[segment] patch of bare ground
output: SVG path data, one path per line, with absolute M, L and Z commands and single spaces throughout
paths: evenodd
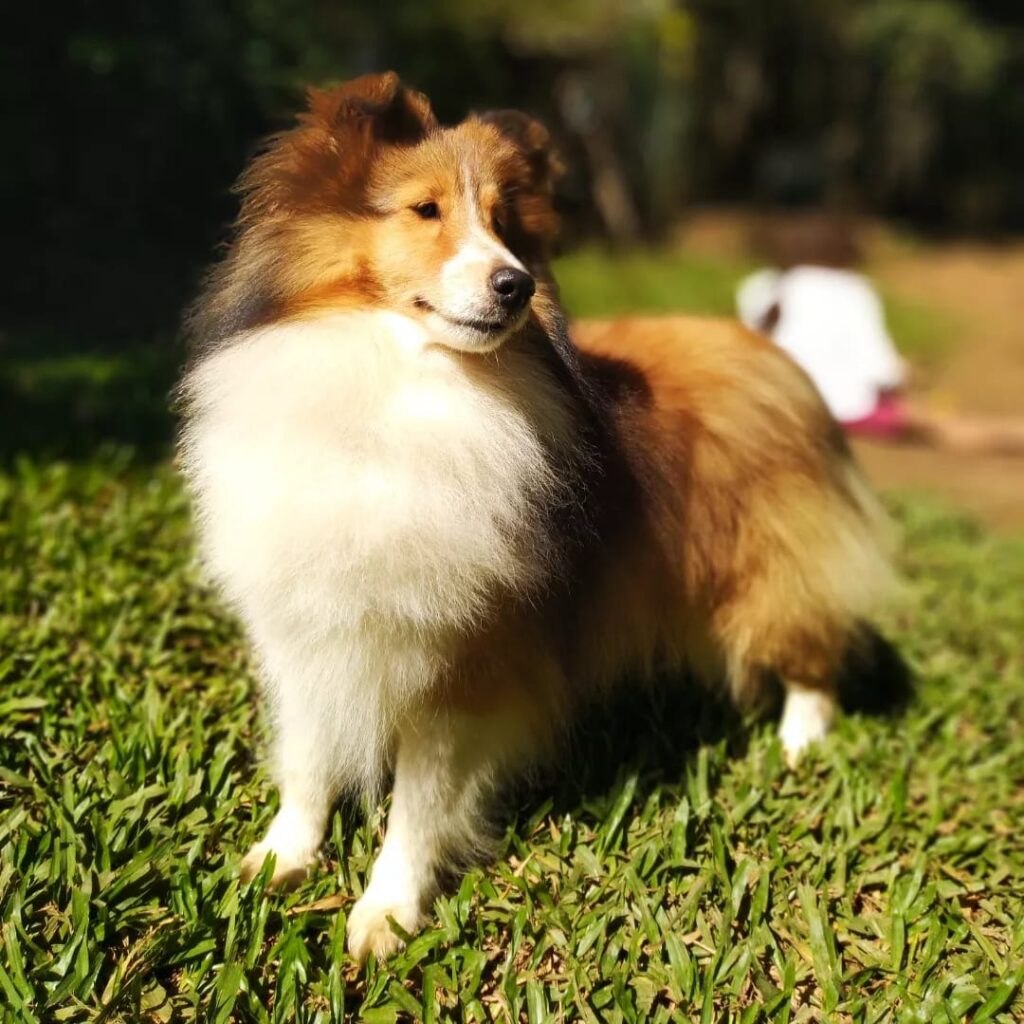
M 929 365 L 915 386 L 925 398 L 966 416 L 1024 417 L 1024 243 L 991 244 L 976 242 L 906 244 L 883 226 L 872 225 L 864 233 L 868 272 L 886 293 L 932 309 L 952 325 L 955 335 L 939 360 Z M 876 487 L 929 491 L 958 506 L 998 531 L 1024 531 L 1024 459 L 1006 456 L 967 456 L 910 445 L 857 441 L 856 452 Z M 711 255 L 734 257 L 747 253 L 751 221 L 750 214 L 718 211 L 695 216 L 685 228 L 683 243 Z

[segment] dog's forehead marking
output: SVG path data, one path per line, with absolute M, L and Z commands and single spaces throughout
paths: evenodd
M 468 229 L 464 242 L 456 256 L 448 264 L 457 267 L 466 262 L 495 262 L 525 270 L 519 260 L 502 244 L 495 239 L 485 222 L 478 195 L 479 182 L 474 172 L 477 168 L 468 160 L 462 166 L 462 183 Z
M 462 178 L 464 198 L 467 205 L 467 211 L 471 222 L 476 223 L 480 218 L 480 207 L 474 171 L 477 169 L 468 161 L 463 166 L 463 173 Z

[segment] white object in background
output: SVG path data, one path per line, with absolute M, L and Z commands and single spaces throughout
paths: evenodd
M 744 279 L 737 290 L 737 305 L 740 318 L 750 328 L 761 331 L 772 307 L 778 305 L 779 315 L 770 337 L 804 369 L 814 382 L 833 415 L 841 422 L 855 421 L 869 415 L 875 409 L 880 392 L 902 386 L 903 369 L 885 325 L 882 303 L 867 278 L 853 271 L 806 265 L 783 272 L 769 269 L 758 271 Z

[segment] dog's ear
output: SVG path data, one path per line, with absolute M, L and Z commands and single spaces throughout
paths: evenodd
M 516 186 L 512 189 L 514 217 L 509 229 L 509 238 L 513 251 L 532 266 L 550 259 L 559 229 L 559 218 L 554 207 L 554 185 L 563 173 L 563 165 L 553 148 L 548 130 L 541 122 L 517 110 L 497 110 L 476 115 L 479 121 L 497 130 L 504 139 L 513 144 L 518 155 L 513 176 Z
M 564 165 L 553 149 L 549 131 L 541 122 L 526 114 L 516 110 L 495 110 L 479 114 L 479 120 L 496 128 L 504 137 L 515 145 L 526 160 L 531 172 L 534 187 L 549 194 L 553 189 L 554 185 L 564 172 Z
M 383 148 L 415 144 L 438 124 L 426 96 L 403 86 L 396 73 L 368 74 L 331 89 L 308 89 L 308 110 L 298 116 L 298 126 L 270 138 L 263 152 L 253 160 L 236 185 L 243 197 L 240 224 L 263 222 L 278 214 L 358 211 L 365 197 L 365 185 L 376 154 Z
M 426 95 L 403 86 L 396 72 L 365 75 L 333 88 L 324 90 L 314 88 L 308 89 L 309 121 L 333 131 L 350 131 L 371 141 L 382 143 L 405 144 L 416 142 L 438 123 Z
M 205 293 L 190 315 L 191 333 L 198 343 L 246 329 L 263 320 L 279 299 L 289 269 L 281 263 L 282 242 L 302 219 L 322 215 L 358 215 L 367 211 L 367 182 L 377 154 L 389 148 L 415 144 L 437 125 L 427 97 L 403 86 L 395 72 L 361 77 L 331 89 L 309 89 L 307 111 L 299 115 L 297 126 L 269 138 L 238 180 L 235 189 L 242 201 L 229 258 L 210 276 Z

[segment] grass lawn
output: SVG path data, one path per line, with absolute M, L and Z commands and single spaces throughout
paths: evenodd
M 756 264 L 715 258 L 683 249 L 638 251 L 615 256 L 597 248 L 578 250 L 556 262 L 556 273 L 566 307 L 573 315 L 605 317 L 638 312 L 654 314 L 687 311 L 729 316 L 735 315 L 735 286 L 741 278 L 755 268 Z M 918 363 L 928 364 L 947 353 L 954 340 L 955 326 L 926 306 L 882 290 L 889 330 L 902 354 Z
M 235 875 L 238 855 L 262 832 L 274 811 L 274 797 L 260 759 L 266 737 L 244 645 L 195 571 L 186 502 L 171 467 L 111 448 L 68 462 L 30 456 L 0 471 L 0 1021 L 17 1021 L 524 1020 L 852 1020 L 1024 1020 L 1024 541 L 994 539 L 918 498 L 891 499 L 902 530 L 906 599 L 884 624 L 916 674 L 916 696 L 898 718 L 846 716 L 830 742 L 794 773 L 785 770 L 770 721 L 743 721 L 689 689 L 663 690 L 588 715 L 562 769 L 510 795 L 497 862 L 474 871 L 436 903 L 434 922 L 391 964 L 358 969 L 343 955 L 346 914 L 362 888 L 383 827 L 380 808 L 339 807 L 317 871 L 292 895 L 264 894 L 261 878 L 242 886 Z M 566 295 L 576 310 L 613 313 L 621 268 L 598 261 L 584 272 L 563 267 Z M 727 301 L 726 271 L 713 267 L 681 304 L 714 310 Z M 620 301 L 658 309 L 676 269 L 636 271 L 655 285 Z
M 726 1011 L 750 1020 L 880 1019 L 914 1010 L 919 1020 L 1019 1019 L 1024 948 L 1024 677 L 1021 543 L 997 542 L 914 501 L 897 506 L 906 537 L 907 606 L 887 624 L 918 676 L 918 695 L 901 719 L 845 717 L 831 743 L 794 775 L 784 768 L 770 723 L 743 723 L 690 695 L 656 696 L 587 718 L 568 769 L 516 795 L 498 863 L 475 871 L 437 905 L 436 921 L 388 968 L 355 969 L 342 954 L 346 912 L 364 884 L 382 818 L 347 806 L 337 811 L 319 871 L 294 895 L 270 895 L 235 878 L 236 857 L 263 829 L 273 811 L 271 789 L 258 761 L 263 735 L 244 647 L 193 569 L 185 500 L 169 468 L 143 472 L 108 459 L 77 467 L 25 465 L 1 478 L 0 661 L 0 990 L 10 1019 L 48 1021 L 320 1020 L 469 1019 L 719 1020 Z

